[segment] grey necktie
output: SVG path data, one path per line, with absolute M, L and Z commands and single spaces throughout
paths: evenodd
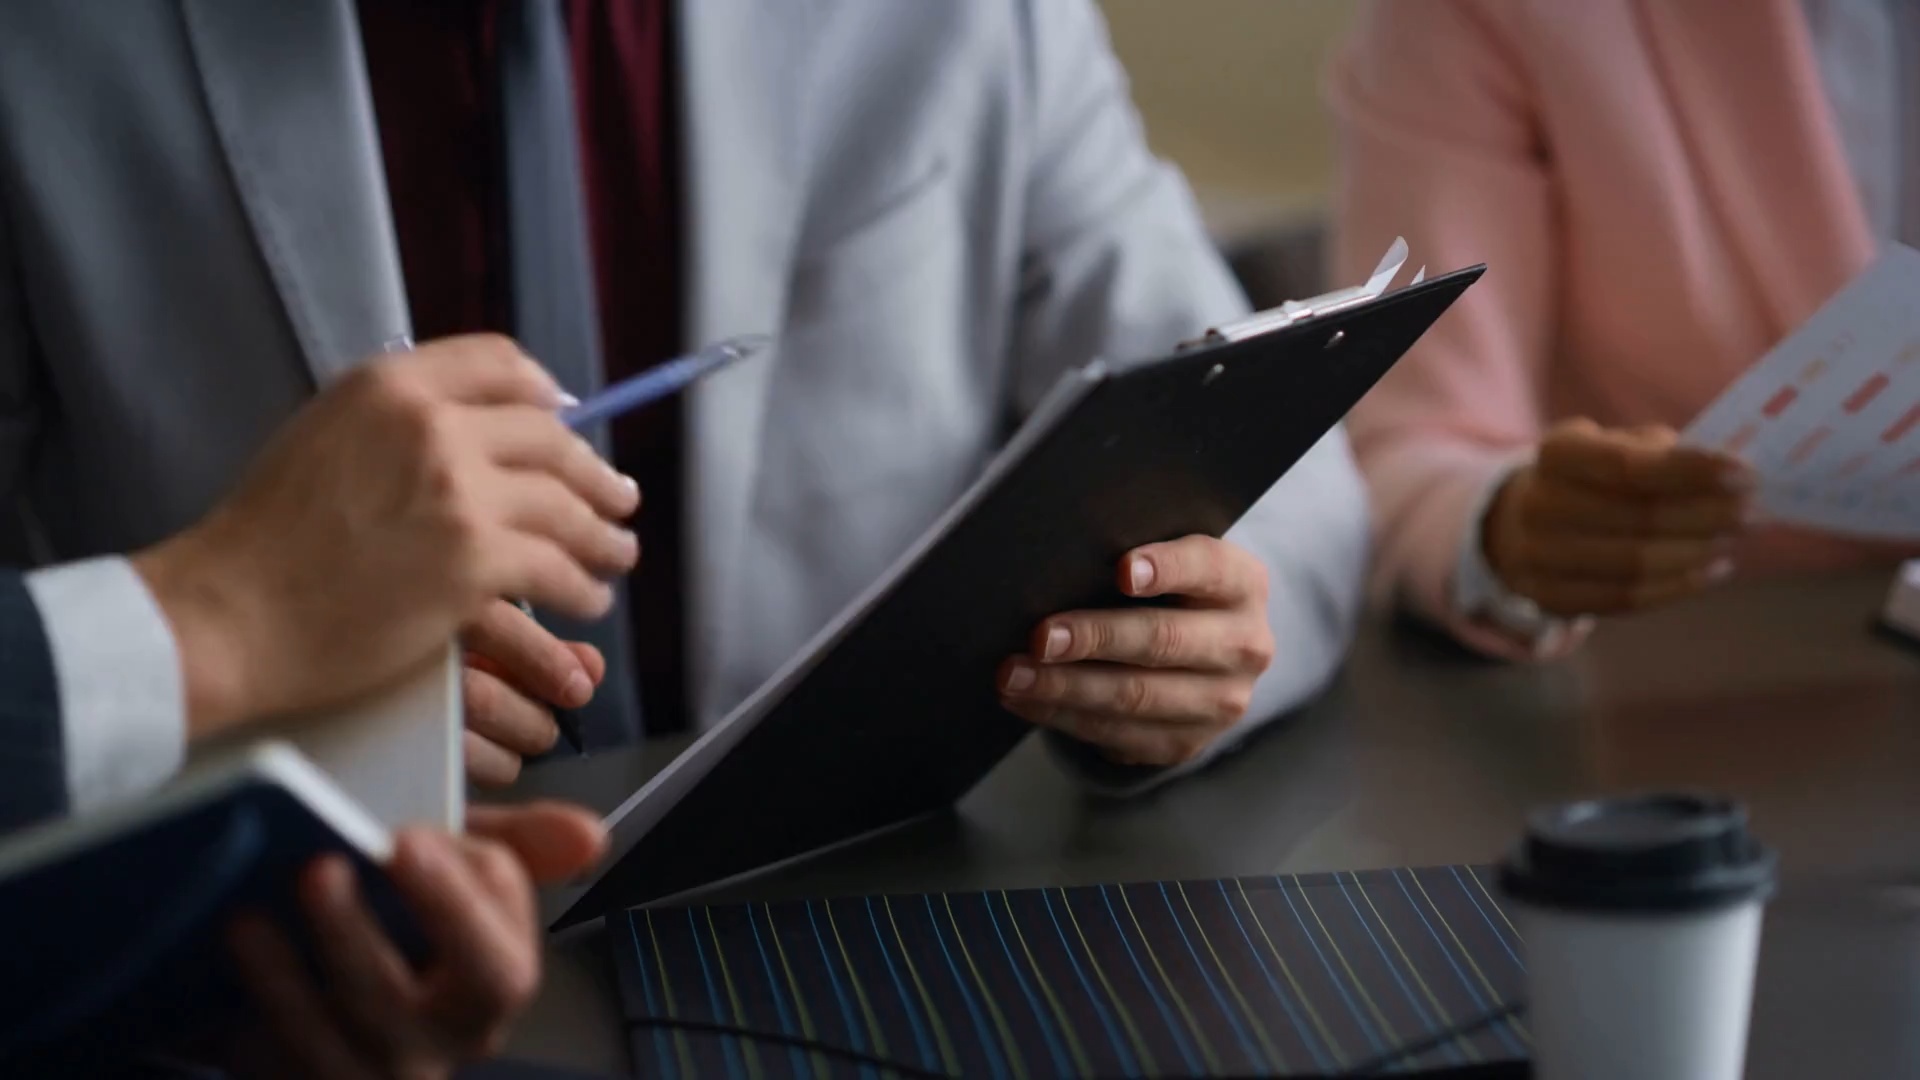
M 530 354 L 540 360 L 566 389 L 583 399 L 598 388 L 603 378 L 594 276 L 581 171 L 567 34 L 561 0 L 510 0 L 500 8 L 499 61 L 514 336 Z M 627 645 L 626 591 L 622 582 L 614 612 L 591 625 L 542 613 L 539 620 L 562 638 L 588 641 L 600 649 L 607 662 L 607 676 L 591 705 L 576 711 L 589 747 L 631 742 L 642 733 L 639 698 Z M 604 456 L 611 449 L 603 429 L 593 441 Z

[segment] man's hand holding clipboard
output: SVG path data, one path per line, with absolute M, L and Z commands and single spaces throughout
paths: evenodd
M 1050 617 L 1036 629 L 1029 653 L 1009 659 L 998 674 L 1003 706 L 1016 715 L 1094 746 L 1122 765 L 1174 766 L 1192 759 L 1245 716 L 1252 700 L 1255 682 L 1273 660 L 1275 643 L 1266 612 L 1268 584 L 1265 566 L 1248 551 L 1224 539 L 1195 535 L 1133 549 L 1119 561 L 1117 587 L 1126 597 L 1175 603 L 1073 611 Z

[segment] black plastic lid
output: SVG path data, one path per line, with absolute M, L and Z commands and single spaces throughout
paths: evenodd
M 1745 809 L 1729 800 L 1686 794 L 1647 794 L 1578 802 L 1543 808 L 1528 815 L 1528 834 L 1499 869 L 1500 886 L 1512 898 L 1532 906 L 1572 910 L 1654 914 L 1693 911 L 1731 905 L 1771 895 L 1777 879 L 1777 856 L 1749 834 Z

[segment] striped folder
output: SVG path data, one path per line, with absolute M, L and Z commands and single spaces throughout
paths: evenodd
M 1025 890 L 858 897 L 783 903 L 635 909 L 608 920 L 637 1071 L 642 1075 L 732 1078 L 946 1076 L 986 1077 L 1305 1076 L 1422 1072 L 1524 1076 L 1530 1036 L 1523 1017 L 1501 1013 L 1524 992 L 1520 939 L 1490 888 L 1486 867 L 1453 867 Z

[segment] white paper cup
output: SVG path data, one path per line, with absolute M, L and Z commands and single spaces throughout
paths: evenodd
M 1515 908 L 1525 942 L 1534 1076 L 1543 1080 L 1739 1080 L 1743 1072 L 1763 910 L 1777 878 L 1776 857 L 1749 836 L 1744 811 L 1729 802 L 1684 795 L 1657 795 L 1585 802 L 1541 810 L 1530 817 L 1528 837 L 1501 868 L 1500 883 Z

